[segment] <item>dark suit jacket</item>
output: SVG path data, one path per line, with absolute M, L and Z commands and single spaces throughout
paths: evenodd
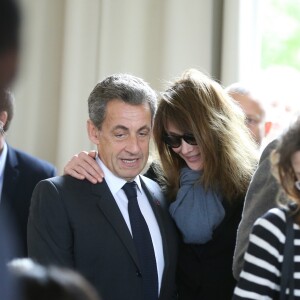
M 12 229 L 11 223 L 6 219 L 6 215 L 1 214 L 0 221 L 0 281 L 0 296 L 1 300 L 16 300 L 21 299 L 19 293 L 19 289 L 17 286 L 16 278 L 9 272 L 7 267 L 7 263 L 10 259 L 16 255 L 15 251 L 17 250 L 15 243 L 14 236 Z
M 28 225 L 28 246 L 29 256 L 45 264 L 56 264 L 74 268 L 87 278 L 96 288 L 104 300 L 142 300 L 142 282 L 137 255 L 131 235 L 120 211 L 105 181 L 95 185 L 87 181 L 81 181 L 68 176 L 61 176 L 43 181 L 38 184 L 33 194 Z M 159 300 L 173 299 L 175 288 L 175 275 L 177 255 L 177 242 L 175 228 L 168 214 L 163 208 L 163 203 L 159 204 L 149 191 L 142 179 L 142 188 L 146 193 L 155 215 L 161 232 L 164 254 L 165 266 Z
M 45 161 L 41 160 L 8 146 L 8 150 L 4 173 L 4 177 L 0 208 L 1 213 L 6 213 L 9 220 L 14 228 L 16 236 L 16 242 L 18 243 L 17 256 L 24 257 L 22 256 L 27 256 L 27 242 L 26 231 L 31 197 L 35 186 L 38 182 L 44 179 L 55 176 L 56 171 L 53 165 Z
M 276 180 L 271 171 L 271 163 L 269 158 L 271 153 L 276 147 L 278 143 L 278 140 L 274 140 L 265 148 L 261 156 L 258 168 L 253 176 L 247 191 L 241 221 L 238 228 L 236 245 L 234 254 L 233 265 L 233 275 L 238 280 L 243 267 L 244 259 L 244 255 L 248 247 L 249 242 L 249 238 L 254 222 L 270 209 L 277 206 L 276 201 L 279 188 L 278 182 Z

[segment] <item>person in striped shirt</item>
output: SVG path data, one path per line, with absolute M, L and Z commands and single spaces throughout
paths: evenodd
M 244 265 L 238 282 L 234 292 L 233 300 L 244 299 L 279 299 L 280 290 L 281 272 L 283 257 L 283 252 L 286 239 L 285 233 L 286 227 L 286 217 L 288 213 L 292 213 L 293 217 L 294 241 L 295 248 L 294 261 L 294 290 L 293 292 L 295 299 L 300 299 L 300 117 L 281 137 L 279 142 L 271 157 L 273 175 L 279 181 L 281 195 L 277 195 L 281 201 L 278 207 L 271 209 L 255 222 L 250 237 L 249 245 L 244 257 Z M 289 294 L 288 288 L 285 294 Z

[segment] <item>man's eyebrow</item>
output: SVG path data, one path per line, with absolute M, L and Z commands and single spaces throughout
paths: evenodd
M 114 130 L 119 130 L 119 129 L 127 131 L 128 129 L 128 128 L 122 125 L 116 125 L 116 126 L 111 129 Z
M 115 130 L 123 130 L 127 131 L 130 129 L 122 125 L 117 125 L 111 129 L 114 131 Z M 138 129 L 138 131 L 145 130 L 145 129 L 150 131 L 152 129 L 147 125 L 145 125 L 141 127 Z
M 138 129 L 139 131 L 142 130 L 146 129 L 147 130 L 151 130 L 151 128 L 147 125 L 145 125 Z

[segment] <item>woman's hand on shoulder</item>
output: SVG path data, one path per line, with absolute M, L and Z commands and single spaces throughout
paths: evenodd
M 86 179 L 93 183 L 102 182 L 104 175 L 103 171 L 102 170 L 98 164 L 95 159 L 97 155 L 97 152 L 93 150 L 93 151 L 86 152 L 88 151 L 83 151 L 78 154 L 74 155 L 64 168 L 64 173 L 73 177 L 81 180 Z

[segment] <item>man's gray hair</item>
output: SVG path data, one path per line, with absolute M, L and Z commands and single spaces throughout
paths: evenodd
M 157 104 L 157 96 L 154 90 L 142 79 L 128 74 L 115 74 L 106 78 L 95 86 L 88 99 L 89 118 L 98 129 L 100 129 L 105 118 L 107 103 L 115 99 L 121 100 L 128 104 L 135 105 L 139 105 L 148 103 L 150 108 L 152 120 L 153 121 L 155 115 Z

